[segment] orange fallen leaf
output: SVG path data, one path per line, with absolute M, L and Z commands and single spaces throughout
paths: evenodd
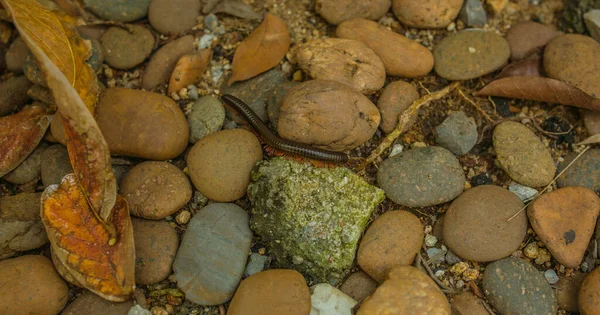
M 68 270 L 73 279 L 79 284 L 108 300 L 115 301 L 123 301 L 129 299 L 135 287 L 134 277 L 135 253 L 131 221 L 126 200 L 119 196 L 109 219 L 116 239 L 108 231 L 103 221 L 90 208 L 87 201 L 78 184 L 74 174 L 68 174 L 63 179 L 60 185 L 50 185 L 42 195 L 42 204 L 41 217 L 52 245 L 52 249 L 56 259 L 66 267 L 63 271 Z
M 280 18 L 270 13 L 266 13 L 263 21 L 237 48 L 233 58 L 232 67 L 232 74 L 228 82 L 229 85 L 234 82 L 249 79 L 274 67 L 284 58 L 290 46 L 290 36 L 285 22 Z
M 21 111 L 13 115 L 2 117 L 0 119 L 0 178 L 8 173 L 19 165 L 37 146 L 43 137 L 50 123 L 51 115 L 48 115 L 43 108 L 35 106 Z
M 213 52 L 209 49 L 202 49 L 196 53 L 182 56 L 177 63 L 170 79 L 168 90 L 168 94 L 176 92 L 189 85 L 197 82 L 202 76 L 211 60 Z
M 103 220 L 107 221 L 116 200 L 116 182 L 110 162 L 110 152 L 101 132 L 93 116 L 93 110 L 97 100 L 98 86 L 95 74 L 91 68 L 85 61 L 91 53 L 91 45 L 79 37 L 73 25 L 68 22 L 74 19 L 67 15 L 46 9 L 35 0 L 1 0 L 2 4 L 11 12 L 16 27 L 38 62 L 60 111 L 64 125 L 70 159 L 79 184 L 91 207 Z
M 531 76 L 519 76 L 515 77 L 507 77 L 493 81 L 479 91 L 472 94 L 476 96 L 498 96 L 502 97 L 523 99 L 567 105 L 593 110 L 600 111 L 600 100 L 593 97 L 574 86 L 561 81 L 543 77 Z

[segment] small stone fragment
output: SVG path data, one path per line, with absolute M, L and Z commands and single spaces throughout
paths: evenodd
M 32 85 L 26 77 L 22 76 L 16 76 L 0 83 L 0 116 L 4 116 L 16 110 L 25 104 L 29 99 L 27 92 Z
M 538 190 L 534 188 L 529 187 L 519 184 L 515 182 L 511 182 L 508 188 L 509 190 L 510 191 L 514 193 L 524 202 L 530 201 L 538 195 Z
M 6 56 L 5 57 L 7 70 L 11 72 L 18 73 L 23 73 L 23 66 L 25 62 L 25 59 L 30 52 L 29 48 L 22 39 L 18 36 L 11 44 L 6 52 Z
M 487 15 L 482 3 L 480 0 L 465 0 L 463 7 L 459 14 L 459 18 L 468 26 L 473 27 L 482 27 L 486 24 L 487 20 Z
M 190 143 L 195 143 L 209 134 L 219 131 L 222 127 L 225 120 L 225 110 L 223 105 L 220 100 L 212 96 L 205 96 L 200 98 L 192 104 L 191 109 L 187 116 L 188 124 L 190 128 L 190 137 L 189 139 Z
M 244 277 L 248 277 L 253 275 L 264 270 L 266 264 L 268 260 L 268 257 L 266 256 L 255 253 L 252 253 L 249 257 L 248 262 L 244 271 Z
M 584 14 L 584 20 L 588 30 L 590 33 L 591 37 L 595 39 L 596 41 L 600 42 L 600 10 L 595 9 L 597 10 L 591 10 Z
M 377 107 L 379 108 L 381 115 L 381 122 L 380 127 L 383 132 L 388 133 L 392 132 L 398 124 L 398 117 L 411 106 L 413 102 L 419 98 L 419 93 L 413 85 L 404 81 L 393 81 L 385 87 L 378 100 Z M 405 128 L 410 129 L 416 120 L 417 116 L 414 117 Z
M 552 285 L 556 284 L 559 280 L 559 278 L 555 271 L 553 269 L 549 269 L 544 272 L 544 276 L 548 282 L 548 283 Z
M 349 314 L 352 312 L 352 308 L 358 303 L 354 299 L 327 283 L 320 283 L 309 288 L 311 293 L 311 315 L 326 315 Z
M 169 83 L 168 92 L 169 94 L 176 92 L 189 85 L 194 84 L 201 78 L 210 62 L 212 55 L 212 50 L 204 49 L 192 54 L 188 54 L 181 57 L 178 61 L 173 71 Z
M 469 152 L 477 142 L 478 138 L 477 126 L 473 118 L 468 116 L 463 112 L 452 111 L 442 123 L 436 127 L 436 143 L 442 147 L 446 148 L 456 155 L 460 156 Z
M 3 176 L 2 178 L 8 182 L 15 184 L 25 184 L 35 180 L 39 179 L 41 172 L 41 158 L 43 153 L 48 147 L 46 144 L 42 143 L 18 166 L 10 172 Z
M 0 260 L 11 257 L 20 252 L 26 251 L 40 247 L 47 243 L 48 239 L 40 217 L 40 207 L 41 193 L 22 193 L 17 195 L 0 197 Z

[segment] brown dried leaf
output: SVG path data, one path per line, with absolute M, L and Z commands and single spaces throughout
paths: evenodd
M 540 56 L 535 56 L 512 63 L 506 66 L 495 79 L 497 80 L 503 78 L 507 77 L 524 76 L 544 76 L 543 61 Z
M 13 115 L 2 117 L 0 119 L 0 178 L 8 173 L 19 165 L 37 146 L 43 137 L 51 121 L 51 115 L 46 114 L 45 109 L 36 106 L 21 111 Z
M 126 200 L 119 195 L 111 216 L 109 224 L 115 229 L 110 234 L 106 225 L 89 206 L 86 198 L 80 188 L 74 174 L 68 174 L 63 179 L 60 185 L 52 185 L 47 188 L 42 195 L 41 217 L 52 245 L 54 257 L 64 268 L 60 268 L 62 273 L 69 272 L 65 277 L 84 287 L 108 300 L 115 301 L 125 301 L 132 295 L 135 285 L 135 253 L 131 221 Z
M 228 84 L 238 81 L 246 80 L 266 71 L 277 65 L 284 57 L 290 46 L 290 36 L 285 22 L 280 18 L 267 12 L 263 21 L 238 47 L 235 52 L 232 64 L 232 74 L 228 82 Z
M 577 145 L 585 145 L 596 144 L 600 144 L 600 134 L 596 134 L 596 135 L 591 136 L 581 142 L 576 144 Z
M 92 69 L 85 61 L 91 53 L 90 43 L 80 38 L 72 25 L 67 22 L 73 20 L 66 15 L 50 11 L 34 0 L 1 0 L 5 7 L 12 13 L 14 22 L 22 37 L 36 58 L 44 74 L 62 117 L 64 124 L 70 159 L 77 177 L 93 211 L 97 212 L 103 220 L 107 220 L 116 201 L 116 183 L 110 162 L 110 155 L 108 147 L 98 126 L 93 117 L 93 109 L 97 100 L 98 89 L 97 80 Z
M 600 100 L 592 97 L 576 87 L 561 81 L 543 77 L 527 76 L 521 76 L 517 77 L 509 77 L 493 81 L 479 91 L 472 94 L 476 96 L 498 96 L 502 97 L 523 99 L 568 105 L 593 110 L 600 111 Z
M 182 56 L 177 63 L 170 79 L 168 90 L 168 94 L 176 92 L 189 85 L 197 82 L 201 78 L 211 59 L 213 53 L 211 49 L 203 49 L 195 53 Z

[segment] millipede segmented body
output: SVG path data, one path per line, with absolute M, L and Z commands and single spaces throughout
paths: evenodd
M 310 159 L 338 163 L 346 163 L 349 158 L 347 154 L 341 152 L 337 152 L 315 148 L 308 145 L 281 138 L 272 133 L 270 129 L 265 125 L 249 106 L 239 99 L 231 95 L 227 94 L 222 96 L 223 101 L 241 114 L 248 122 L 259 134 L 267 145 L 277 150 L 294 155 L 305 157 Z

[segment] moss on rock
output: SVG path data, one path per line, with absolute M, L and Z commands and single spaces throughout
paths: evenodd
M 370 216 L 377 205 L 385 199 L 384 192 L 380 189 L 370 185 L 346 168 L 315 168 L 308 164 L 280 158 L 276 158 L 269 161 L 262 161 L 254 170 L 248 192 L 252 205 L 251 229 L 261 237 L 275 257 L 277 265 L 284 268 L 292 268 L 301 272 L 311 280 L 321 282 L 337 283 L 352 266 L 358 243 Z

